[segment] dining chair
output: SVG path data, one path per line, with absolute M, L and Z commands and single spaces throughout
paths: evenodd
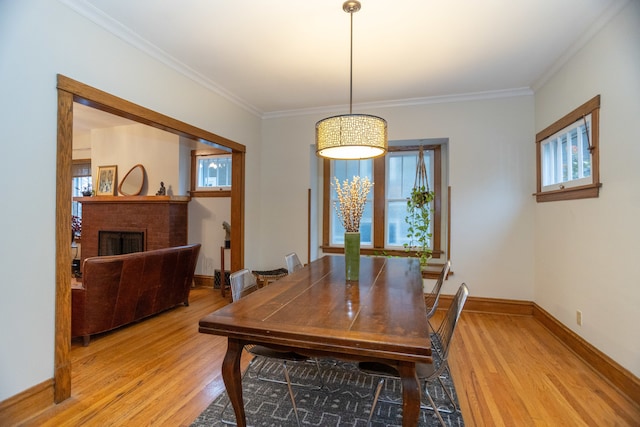
M 261 380 L 278 383 L 286 384 L 293 408 L 298 426 L 300 423 L 297 408 L 292 387 L 292 385 L 308 386 L 309 385 L 292 383 L 290 377 L 287 362 L 304 362 L 309 361 L 309 358 L 294 352 L 276 350 L 264 345 L 250 344 L 243 348 L 256 357 L 251 361 L 250 366 L 253 364 L 255 360 L 262 361 L 259 369 L 256 375 Z M 243 269 L 230 274 L 230 282 L 232 297 L 234 302 L 258 290 L 256 278 L 248 269 Z M 259 377 L 266 359 L 273 359 L 282 361 L 285 381 L 283 381 L 267 378 Z M 321 380 L 322 379 L 320 368 L 316 360 L 316 367 Z M 227 424 L 234 424 L 234 423 L 222 420 Z M 320 387 L 313 386 L 319 389 L 323 387 L 324 383 Z M 248 367 L 245 373 L 249 371 Z
M 245 347 L 249 352 L 255 355 L 279 359 L 282 359 L 286 369 L 286 361 L 301 362 L 305 362 L 309 361 L 315 364 L 321 384 L 320 386 L 292 382 L 291 385 L 317 389 L 321 389 L 324 385 L 320 367 L 317 359 L 304 356 L 294 352 L 289 352 L 274 350 L 266 346 L 260 345 L 250 345 Z M 259 288 L 255 274 L 250 273 L 248 269 L 243 269 L 230 275 L 236 278 L 232 281 L 230 276 L 232 296 L 232 300 L 235 301 L 255 291 Z M 265 363 L 262 363 L 257 373 L 258 378 L 265 381 L 285 384 L 288 382 L 259 376 Z
M 433 363 L 416 363 L 416 370 L 418 381 L 424 381 L 424 393 L 427 397 L 431 406 L 421 405 L 421 409 L 433 410 L 442 426 L 446 426 L 440 412 L 451 413 L 458 410 L 457 406 L 447 387 L 443 383 L 440 376 L 448 367 L 448 356 L 452 339 L 461 313 L 469 293 L 467 285 L 462 283 L 452 301 L 445 318 L 439 328 L 430 339 L 437 340 L 441 348 L 442 352 L 439 357 L 433 357 Z M 379 398 L 382 387 L 386 379 L 398 379 L 400 376 L 396 366 L 387 363 L 371 362 L 360 362 L 357 367 L 362 372 L 379 378 L 368 420 L 368 425 L 370 424 Z M 436 380 L 438 380 L 452 405 L 452 410 L 436 406 L 428 390 L 428 385 Z M 398 401 L 384 401 L 388 403 L 398 404 Z
M 282 361 L 283 365 L 284 374 L 289 394 L 298 426 L 300 425 L 298 414 L 288 369 L 285 362 L 293 360 L 297 361 L 307 359 L 303 356 L 299 356 L 294 353 L 276 351 L 266 346 L 251 344 L 243 348 L 256 357 L 250 362 L 250 366 L 257 360 L 261 358 L 268 359 L 277 359 Z M 254 275 L 247 269 L 243 269 L 230 274 L 230 283 L 232 298 L 234 302 L 250 294 L 258 289 L 257 283 Z M 227 424 L 235 424 L 233 422 L 222 420 Z M 249 371 L 248 367 L 243 376 Z M 226 405 L 222 412 L 226 410 Z
M 427 310 L 427 319 L 429 320 L 435 313 L 437 309 L 439 301 L 441 290 L 444 282 L 448 275 L 450 268 L 450 261 L 448 260 L 444 265 L 438 278 L 431 292 L 425 296 L 425 302 Z
M 295 252 L 285 255 L 285 260 L 288 272 L 290 274 L 299 269 L 303 267 L 303 265 Z

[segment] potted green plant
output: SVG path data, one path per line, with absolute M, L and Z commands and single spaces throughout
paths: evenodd
M 431 213 L 431 203 L 434 199 L 435 194 L 429 187 L 424 158 L 423 149 L 421 145 L 419 152 L 416 173 L 416 178 L 410 195 L 407 201 L 407 215 L 404 219 L 408 225 L 407 236 L 409 242 L 404 244 L 404 248 L 415 256 L 420 259 L 420 263 L 423 269 L 430 259 L 432 254 L 430 243 L 432 236 L 430 231 Z

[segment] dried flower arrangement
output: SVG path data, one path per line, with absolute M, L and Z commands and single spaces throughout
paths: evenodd
M 337 192 L 338 201 L 334 203 L 334 207 L 337 213 L 338 217 L 342 222 L 345 232 L 359 232 L 360 224 L 364 209 L 368 193 L 373 185 L 367 177 L 361 179 L 359 176 L 354 176 L 352 181 L 345 180 L 341 186 L 339 180 L 335 177 L 333 186 Z

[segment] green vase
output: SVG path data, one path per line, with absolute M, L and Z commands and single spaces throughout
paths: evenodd
M 344 239 L 344 248 L 346 281 L 359 281 L 360 250 L 360 232 L 345 232 Z

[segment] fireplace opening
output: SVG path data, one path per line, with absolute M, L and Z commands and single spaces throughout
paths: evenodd
M 117 255 L 144 251 L 144 232 L 118 231 L 99 231 L 98 242 L 98 256 Z

